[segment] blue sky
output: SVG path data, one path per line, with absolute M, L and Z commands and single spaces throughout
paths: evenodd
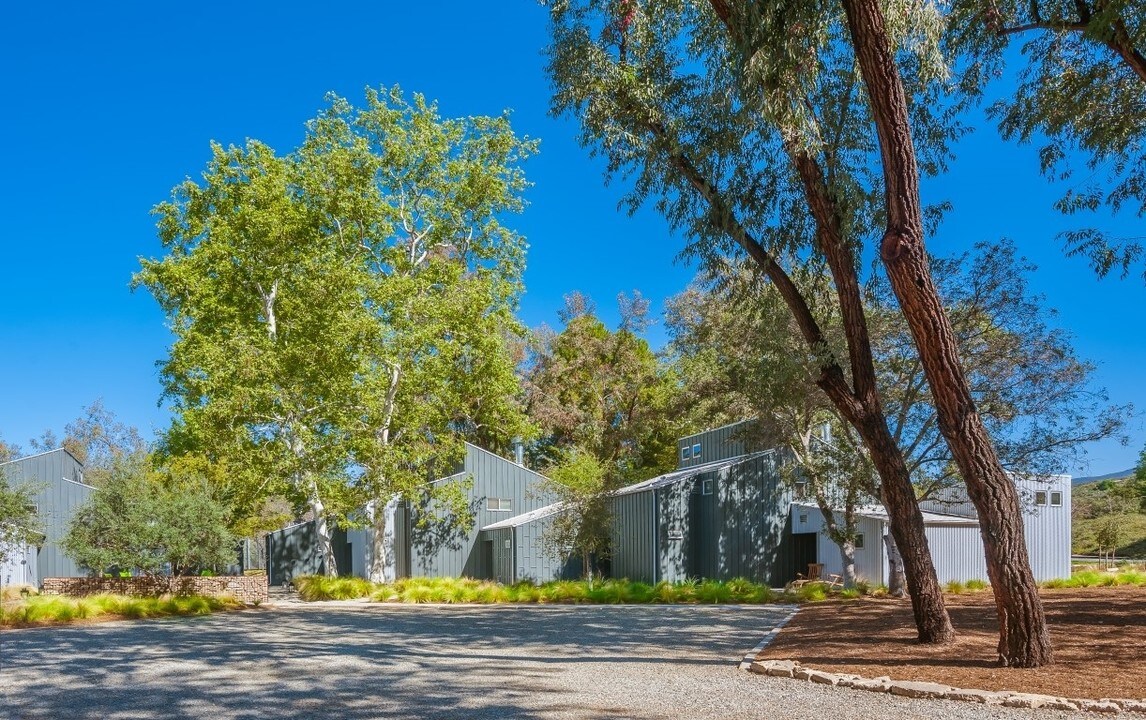
M 534 2 L 468 3 L 450 1 L 434 3 L 218 3 L 17 3 L 6 8 L 0 43 L 6 170 L 0 177 L 0 234 L 5 269 L 0 279 L 0 438 L 22 444 L 48 427 L 58 431 L 95 398 L 149 436 L 166 426 L 156 367 L 171 341 L 162 315 L 149 295 L 127 288 L 140 257 L 160 254 L 149 210 L 186 176 L 197 177 L 208 159 L 210 140 L 233 144 L 256 137 L 284 153 L 294 148 L 329 90 L 361 102 L 364 87 L 396 84 L 438 100 L 443 115 L 496 114 L 511 108 L 516 131 L 541 139 L 541 153 L 527 164 L 530 207 L 515 225 L 531 242 L 521 316 L 527 324 L 554 323 L 564 294 L 577 289 L 592 295 L 608 320 L 617 293 L 638 289 L 655 304 L 684 288 L 695 270 L 674 260 L 682 246 L 652 209 L 630 217 L 616 209 L 620 190 L 603 186 L 601 166 L 576 145 L 574 124 L 547 116 L 549 89 L 540 55 L 546 39 L 546 11 Z M 1146 441 L 1146 385 L 1141 380 L 1146 353 L 1146 287 L 1139 278 L 1097 281 L 1081 261 L 1064 258 L 1055 236 L 1064 222 L 1050 207 L 1057 193 L 1039 176 L 1035 149 L 1004 144 L 988 125 L 963 143 L 951 174 L 924 187 L 932 199 L 949 198 L 956 208 L 929 247 L 939 255 L 959 252 L 977 241 L 1009 236 L 1040 268 L 1032 283 L 1060 313 L 1054 323 L 1073 332 L 1079 354 L 1097 363 L 1096 386 L 1107 387 L 1113 400 L 1141 408 L 1130 424 L 1131 444 L 1103 443 L 1090 448 L 1089 462 L 1074 474 L 1098 474 L 1131 467 Z M 1141 221 L 1109 225 L 1125 235 L 1141 235 Z M 663 331 L 653 328 L 653 343 L 663 341 Z

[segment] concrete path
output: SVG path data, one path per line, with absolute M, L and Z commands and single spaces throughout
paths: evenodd
M 959 703 L 928 703 L 751 675 L 737 669 L 737 662 L 789 611 L 787 607 L 711 606 L 406 606 L 342 603 L 284 606 L 211 616 L 0 632 L 0 717 L 27 719 L 294 718 L 789 718 L 1032 717 L 1021 712 Z

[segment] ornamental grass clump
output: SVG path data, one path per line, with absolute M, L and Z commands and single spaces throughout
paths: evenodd
M 190 596 L 143 598 L 106 594 L 82 597 L 56 596 L 31 596 L 11 605 L 6 604 L 0 614 L 0 625 L 13 626 L 66 623 L 78 620 L 99 618 L 106 619 L 122 618 L 135 619 L 170 616 L 204 615 L 218 611 L 240 608 L 241 604 L 232 598 L 226 597 Z
M 297 577 L 292 581 L 302 600 L 307 601 L 332 600 L 346 600 L 370 597 L 376 588 L 375 584 L 362 578 L 354 577 L 331 577 L 315 575 Z

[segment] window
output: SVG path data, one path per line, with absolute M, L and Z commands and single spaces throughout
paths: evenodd
M 854 546 L 855 549 L 864 549 L 864 535 L 861 533 L 856 535 Z
M 691 447 L 685 447 L 681 448 L 681 460 L 687 460 L 691 458 Z
M 702 495 L 713 495 L 714 480 L 710 478 L 702 480 Z
M 1048 493 L 1045 491 L 1035 491 L 1035 505 L 1042 506 L 1047 505 L 1048 497 Z
M 699 459 L 701 456 L 701 443 L 697 443 L 692 446 L 692 455 L 694 459 Z
M 1052 491 L 1050 494 L 1050 505 L 1058 507 L 1063 505 L 1063 493 L 1060 491 Z
M 808 521 L 808 513 L 800 513 L 798 517 L 798 522 L 801 524 L 806 524 Z
M 489 511 L 503 512 L 504 511 L 512 511 L 512 498 L 502 498 L 486 497 L 486 509 Z

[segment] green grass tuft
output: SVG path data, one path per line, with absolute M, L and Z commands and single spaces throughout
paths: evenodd
M 149 598 L 141 598 L 103 594 L 84 597 L 50 596 L 32 596 L 11 604 L 5 603 L 0 615 L 0 626 L 65 623 L 80 619 L 121 617 L 130 619 L 182 615 L 203 615 L 218 611 L 238 608 L 242 606 L 235 599 L 198 596 Z

